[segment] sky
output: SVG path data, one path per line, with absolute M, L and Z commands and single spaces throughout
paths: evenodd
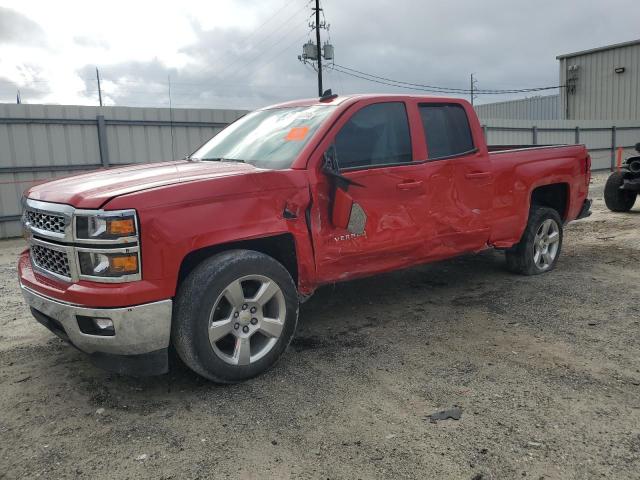
M 0 102 L 14 103 L 19 89 L 23 103 L 98 105 L 96 66 L 100 70 L 103 104 L 147 107 L 227 108 L 252 109 L 287 100 L 317 95 L 317 75 L 311 66 L 298 61 L 304 43 L 311 38 L 312 4 L 306 0 L 119 1 L 108 2 L 0 0 Z M 335 47 L 335 64 L 374 75 L 412 83 L 467 89 L 473 72 L 479 89 L 517 89 L 559 85 L 557 55 L 639 38 L 640 3 L 636 0 L 539 0 L 535 2 L 516 0 L 394 0 L 322 0 L 321 5 L 328 30 L 321 30 L 322 37 Z M 324 71 L 324 86 L 339 94 L 380 92 L 407 93 L 415 92 L 350 76 L 330 68 Z M 479 95 L 476 104 L 526 96 L 522 95 Z

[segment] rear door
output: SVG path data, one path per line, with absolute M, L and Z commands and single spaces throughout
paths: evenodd
M 427 258 L 434 258 L 479 250 L 485 247 L 489 237 L 490 214 L 493 200 L 493 179 L 489 156 L 479 128 L 474 132 L 469 121 L 468 113 L 462 103 L 418 102 L 418 108 L 427 148 L 427 171 L 428 169 L 426 212 L 431 237 L 427 239 Z
M 347 112 L 331 132 L 322 149 L 332 151 L 341 175 L 355 184 L 336 186 L 329 175 L 320 175 L 318 184 L 314 187 L 316 200 L 313 207 L 312 225 L 318 275 L 321 282 L 332 281 L 395 268 L 401 265 L 411 264 L 420 254 L 423 237 L 421 232 L 426 196 L 423 174 L 424 164 L 415 162 L 411 131 L 405 101 L 368 102 Z

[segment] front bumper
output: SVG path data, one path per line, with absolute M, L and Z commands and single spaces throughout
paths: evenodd
M 172 309 L 172 300 L 169 299 L 141 305 L 118 308 L 89 308 L 66 303 L 41 295 L 21 284 L 23 295 L 35 318 L 55 334 L 62 338 L 81 351 L 88 354 L 93 362 L 101 368 L 125 374 L 148 375 L 165 373 L 168 369 L 167 353 L 170 337 Z M 77 317 L 107 318 L 112 321 L 115 333 L 111 336 L 94 335 L 81 332 Z

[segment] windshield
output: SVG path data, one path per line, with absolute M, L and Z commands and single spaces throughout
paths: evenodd
M 277 169 L 289 168 L 296 157 L 327 115 L 333 111 L 333 107 L 322 105 L 271 109 L 252 112 L 228 126 L 193 154 L 192 158 L 207 161 L 241 161 L 252 164 L 260 168 Z

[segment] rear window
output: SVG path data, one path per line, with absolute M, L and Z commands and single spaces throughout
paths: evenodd
M 429 159 L 435 159 L 459 155 L 472 151 L 474 147 L 470 127 L 466 113 L 462 106 L 455 104 L 421 104 L 419 108 L 428 148 Z

